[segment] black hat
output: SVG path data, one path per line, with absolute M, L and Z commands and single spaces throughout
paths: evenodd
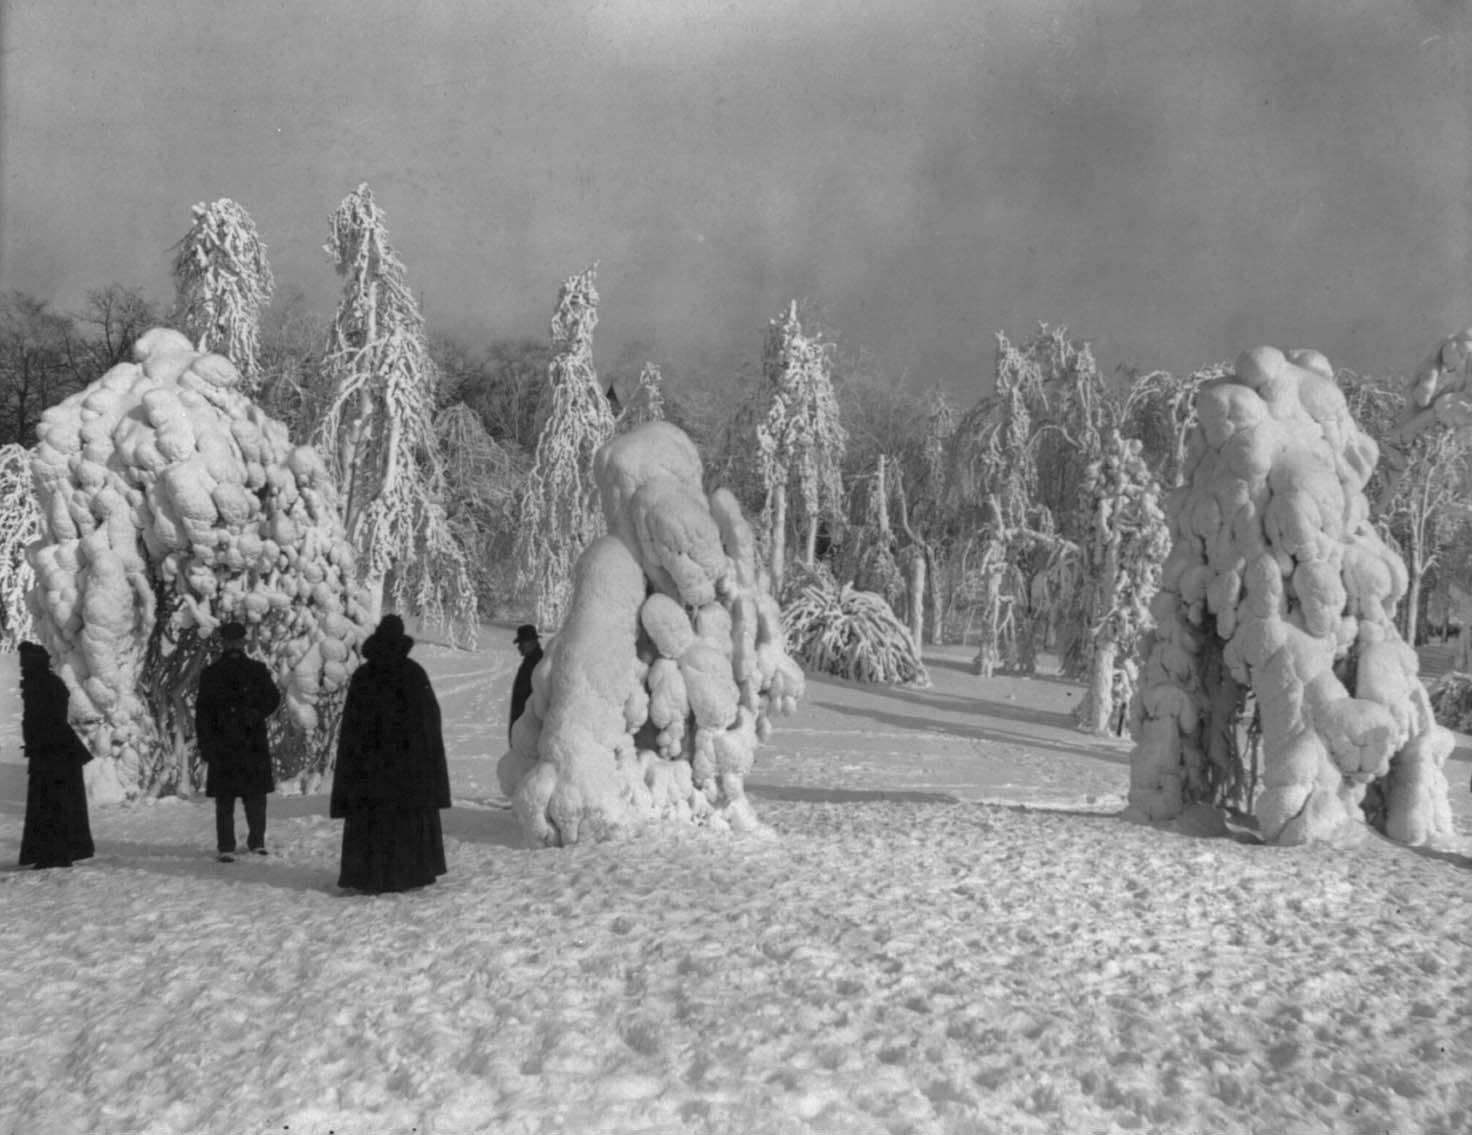
M 237 621 L 230 621 L 219 626 L 218 633 L 221 639 L 226 642 L 234 642 L 244 640 L 247 632 L 245 626 Z
M 43 663 L 49 666 L 50 656 L 46 648 L 37 643 L 29 641 L 25 641 L 19 644 L 19 654 L 23 664 L 31 665 Z
M 388 642 L 396 641 L 405 637 L 405 627 L 402 619 L 399 615 L 391 613 L 382 616 L 374 632 L 377 637 Z
M 535 625 L 529 624 L 522 624 L 517 629 L 514 644 L 518 645 L 524 642 L 535 642 L 539 641 L 539 636 Z

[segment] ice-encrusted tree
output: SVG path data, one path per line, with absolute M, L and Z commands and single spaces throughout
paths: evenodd
M 1172 820 L 1193 805 L 1251 809 L 1263 839 L 1281 843 L 1334 839 L 1359 831 L 1363 814 L 1398 842 L 1435 845 L 1454 838 L 1443 767 L 1454 741 L 1434 720 L 1415 652 L 1396 630 L 1395 613 L 1408 585 L 1404 564 L 1373 527 L 1365 488 L 1377 459 L 1377 446 L 1354 422 L 1328 361 L 1316 352 L 1259 348 L 1239 355 L 1231 375 L 1202 384 L 1181 487 L 1167 509 L 1173 542 L 1153 609 L 1157 624 L 1142 677 L 1131 769 L 1130 813 L 1148 820 Z M 1242 725 L 1254 708 L 1260 728 L 1260 784 Z
M 1142 455 L 1166 491 L 1178 484 L 1185 463 L 1187 440 L 1195 421 L 1195 394 L 1202 382 L 1229 372 L 1230 366 L 1224 365 L 1196 371 L 1185 379 L 1163 370 L 1125 374 L 1122 433 L 1142 441 Z
M 519 581 L 536 587 L 535 620 L 544 633 L 561 625 L 570 598 L 574 565 L 582 551 L 604 531 L 604 520 L 593 475 L 593 457 L 614 432 L 614 417 L 597 377 L 592 354 L 592 339 L 597 320 L 596 262 L 563 282 L 551 324 L 553 355 L 549 366 L 543 418 L 520 506 L 516 553 Z
M 681 821 L 746 831 L 760 826 L 743 789 L 758 744 L 769 736 L 772 715 L 790 712 L 803 691 L 803 674 L 784 649 L 780 610 L 757 559 L 753 535 L 733 495 L 721 488 L 706 496 L 699 453 L 686 434 L 668 422 L 650 422 L 611 439 L 599 450 L 594 471 L 608 530 L 580 554 L 567 616 L 533 675 L 531 699 L 512 729 L 511 747 L 498 764 L 498 777 L 531 844 L 566 845 L 635 831 L 647 821 Z
M 193 207 L 193 224 L 180 242 L 173 266 L 176 290 L 176 310 L 180 329 L 193 340 L 197 349 L 224 355 L 235 364 L 243 379 L 245 392 L 254 398 L 261 384 L 260 343 L 261 316 L 273 292 L 274 282 L 264 245 L 248 212 L 234 200 L 223 198 L 210 203 L 200 202 Z
M 176 330 L 154 329 L 136 341 L 132 358 L 43 414 L 31 460 L 43 532 L 31 555 L 37 583 L 28 597 L 38 639 L 48 647 L 71 692 L 73 713 L 97 759 L 86 767 L 94 800 L 190 791 L 199 779 L 192 734 L 192 703 L 198 670 L 206 659 L 211 631 L 226 618 L 248 624 L 252 651 L 267 662 L 283 689 L 284 705 L 271 721 L 278 777 L 308 790 L 320 780 L 330 753 L 342 694 L 367 617 L 366 599 L 354 581 L 353 551 L 343 532 L 334 483 L 315 449 L 292 444 L 284 424 L 268 417 L 242 392 L 240 374 L 227 358 L 199 352 Z
M 0 650 L 13 651 L 33 636 L 33 622 L 27 603 L 27 596 L 34 585 L 35 576 L 26 551 L 42 534 L 41 516 L 34 489 L 30 451 L 16 442 L 0 446 Z
M 616 427 L 623 431 L 645 422 L 666 420 L 665 402 L 661 369 L 655 363 L 646 362 L 642 368 L 636 386 L 618 416 Z
M 1083 636 L 1085 665 L 1085 694 L 1075 714 L 1080 726 L 1089 732 L 1122 734 L 1138 674 L 1138 656 L 1143 637 L 1153 624 L 1149 608 L 1159 585 L 1161 565 L 1171 546 L 1158 483 L 1142 457 L 1142 443 L 1112 430 L 1104 438 L 1102 454 L 1087 467 L 1081 495 L 1079 527 L 1085 536 L 1078 547 L 1087 633 Z
M 927 640 L 937 642 L 943 639 L 951 554 L 954 548 L 955 526 L 946 491 L 947 454 L 958 425 L 958 415 L 951 400 L 938 390 L 929 399 L 912 485 L 901 485 L 901 527 L 910 533 L 915 556 L 911 564 L 910 623 L 917 645 Z
M 819 336 L 804 334 L 794 299 L 783 314 L 771 320 L 764 344 L 762 360 L 763 383 L 755 395 L 755 458 L 765 497 L 762 518 L 775 590 L 780 596 L 786 562 L 790 504 L 789 489 L 795 491 L 799 507 L 796 517 L 803 533 L 801 562 L 811 570 L 815 565 L 818 528 L 823 521 L 842 522 L 844 499 L 840 473 L 847 439 L 832 386 L 830 347 Z
M 447 508 L 450 527 L 467 557 L 481 610 L 501 609 L 513 591 L 517 495 L 525 478 L 526 462 L 522 454 L 508 450 L 491 437 L 478 415 L 463 400 L 441 409 L 434 421 L 444 462 L 448 491 Z
M 1024 668 L 1018 633 L 1014 630 L 1015 606 L 1024 581 L 1015 561 L 1032 545 L 1049 541 L 1048 521 L 1038 515 L 1034 407 L 1040 399 L 1036 370 L 998 365 L 994 389 L 957 423 L 949 450 L 947 495 L 962 527 L 969 532 L 966 551 L 976 551 L 975 559 L 962 552 L 963 572 L 979 580 L 981 619 L 978 650 L 972 665 L 977 674 L 990 677 L 999 667 Z M 1003 340 L 999 335 L 999 360 Z
M 357 551 L 362 582 L 372 598 L 374 618 L 387 602 L 445 628 L 454 641 L 474 642 L 478 626 L 476 599 L 463 552 L 452 535 L 445 508 L 447 494 L 434 423 L 437 384 L 425 334 L 424 319 L 408 285 L 405 268 L 391 245 L 385 217 L 365 182 L 344 199 L 330 218 L 330 236 L 324 247 L 345 283 L 324 359 L 324 381 L 331 394 L 311 437 L 338 486 L 346 530 Z

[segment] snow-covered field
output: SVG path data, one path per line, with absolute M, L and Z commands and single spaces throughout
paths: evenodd
M 515 654 L 504 627 L 488 627 L 479 653 L 419 646 L 445 708 L 456 806 L 444 816 L 450 875 L 418 894 L 346 898 L 335 891 L 340 824 L 326 819 L 326 797 L 271 798 L 267 860 L 223 865 L 212 860 L 212 812 L 206 800 L 92 809 L 99 856 L 70 870 L 0 872 L 0 1132 L 37 1133 L 432 1135 L 467 1132 L 921 1132 L 990 1133 L 1142 1131 L 1463 1135 L 1472 1129 L 1472 859 L 1366 840 L 1351 849 L 1262 847 L 1239 836 L 1155 830 L 1116 820 L 1127 784 L 1128 745 L 1076 734 L 1064 716 L 1080 691 L 1063 681 L 971 678 L 959 647 L 931 652 L 933 690 L 866 688 L 816 676 L 796 717 L 780 721 L 747 784 L 770 839 L 665 830 L 633 843 L 525 851 L 494 778 Z M 16 862 L 25 796 L 11 655 L 0 668 L 0 858 Z M 1460 747 L 1448 769 L 1460 833 L 1472 836 L 1471 750 Z

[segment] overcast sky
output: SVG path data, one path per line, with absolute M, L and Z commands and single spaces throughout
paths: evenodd
M 560 281 L 596 258 L 601 304 L 595 352 L 601 368 L 655 356 L 672 372 L 728 373 L 735 358 L 758 355 L 766 322 L 794 296 L 815 302 L 844 347 L 870 349 L 888 374 L 969 394 L 990 378 L 994 332 L 1021 338 L 1041 319 L 1093 341 L 1100 363 L 1188 370 L 1261 343 L 1319 348 L 1336 364 L 1374 372 L 1410 370 L 1441 336 L 1472 323 L 1469 223 L 1472 183 L 1472 32 L 1461 0 L 499 0 L 0 0 L 4 54 L 0 64 L 0 289 L 21 289 L 73 308 L 87 289 L 117 280 L 168 298 L 170 253 L 197 202 L 230 196 L 252 213 L 282 292 L 298 287 L 325 313 L 336 304 L 337 282 L 322 249 L 329 213 L 360 180 L 371 184 L 432 327 L 475 340 L 545 334 Z

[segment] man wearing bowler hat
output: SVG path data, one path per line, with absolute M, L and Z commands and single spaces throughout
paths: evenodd
M 514 642 L 523 658 L 513 683 L 508 728 L 508 742 L 510 737 L 511 728 L 524 710 L 531 693 L 532 672 L 543 656 L 536 627 L 530 623 L 518 626 Z
M 245 654 L 246 627 L 234 621 L 222 624 L 217 632 L 224 654 L 202 670 L 196 702 L 196 732 L 201 760 L 207 763 L 206 795 L 215 799 L 218 860 L 231 863 L 235 855 L 234 807 L 237 796 L 243 804 L 247 825 L 247 848 L 254 854 L 265 855 L 266 796 L 275 789 L 268 744 L 267 719 L 282 700 L 267 665 Z

